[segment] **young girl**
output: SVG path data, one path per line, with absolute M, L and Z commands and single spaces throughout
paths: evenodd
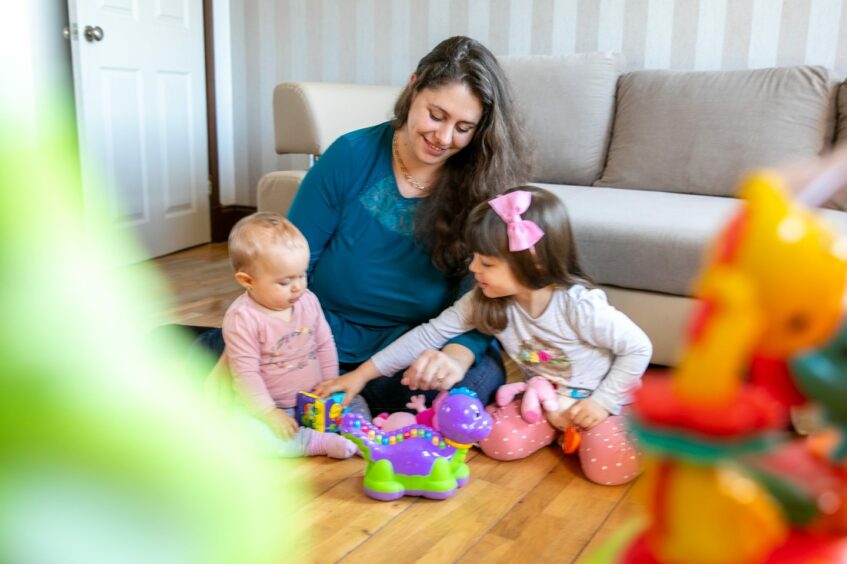
M 254 418 L 248 419 L 248 423 L 272 453 L 281 456 L 327 455 L 334 458 L 348 458 L 357 451 L 352 442 L 334 433 L 325 433 L 299 427 L 293 416 L 298 391 L 308 391 L 321 381 L 333 378 L 338 375 L 338 359 L 333 338 L 317 298 L 307 290 L 306 275 L 310 251 L 305 238 L 293 224 L 275 213 L 256 213 L 239 221 L 229 235 L 229 253 L 237 282 L 247 290 L 228 308 L 223 321 L 223 334 L 226 344 L 227 357 L 237 390 Z M 366 409 L 362 398 L 354 398 L 360 410 Z
M 629 318 L 608 304 L 604 292 L 592 288 L 579 263 L 565 207 L 557 197 L 544 189 L 522 186 L 477 206 L 470 214 L 466 232 L 468 244 L 474 252 L 470 267 L 478 286 L 435 319 L 405 334 L 356 370 L 315 388 L 320 395 L 341 390 L 353 395 L 370 380 L 384 374 L 393 374 L 411 363 L 423 350 L 440 347 L 446 340 L 471 328 L 494 335 L 527 377 L 540 376 L 550 381 L 558 392 L 558 408 L 546 411 L 547 419 L 530 424 L 521 417 L 518 400 L 488 408 L 495 420 L 494 432 L 479 445 L 485 454 L 500 461 L 525 457 L 553 441 L 557 432 L 573 424 L 583 431 L 578 455 L 587 478 L 602 484 L 622 484 L 636 477 L 639 457 L 627 437 L 620 410 L 629 400 L 651 358 L 652 346 L 646 335 Z

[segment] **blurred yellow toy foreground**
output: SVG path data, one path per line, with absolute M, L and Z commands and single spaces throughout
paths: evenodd
M 641 484 L 648 519 L 592 560 L 631 563 L 728 563 L 847 562 L 847 450 L 844 431 L 847 424 L 847 329 L 842 325 L 847 277 L 847 243 L 801 203 L 813 205 L 836 186 L 833 170 L 847 178 L 847 167 L 840 164 L 827 170 L 829 187 L 813 185 L 796 197 L 789 196 L 783 176 L 771 171 L 756 172 L 745 180 L 739 193 L 747 203 L 722 231 L 698 284 L 697 295 L 703 303 L 694 319 L 684 356 L 668 381 L 649 381 L 638 394 L 631 424 L 647 456 Z M 808 402 L 822 406 L 831 427 L 826 434 L 791 441 L 785 430 L 788 408 Z

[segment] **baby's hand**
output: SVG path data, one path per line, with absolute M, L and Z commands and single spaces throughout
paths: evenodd
M 570 422 L 584 430 L 589 430 L 593 428 L 610 416 L 610 413 L 589 397 L 578 401 L 573 405 L 566 412 Z
M 265 422 L 274 432 L 278 436 L 284 440 L 291 440 L 300 428 L 295 419 L 290 416 L 282 410 L 276 408 L 264 414 L 262 418 Z
M 315 387 L 314 392 L 320 397 L 324 398 L 335 392 L 344 392 L 345 396 L 342 405 L 346 407 L 355 396 L 359 394 L 367 382 L 365 378 L 359 374 L 355 370 L 351 372 L 339 377 L 321 382 Z

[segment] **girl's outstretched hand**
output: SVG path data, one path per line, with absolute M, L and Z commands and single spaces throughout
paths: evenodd
M 610 413 L 589 397 L 578 401 L 566 411 L 571 423 L 584 430 L 589 430 L 596 426 L 610 416 Z
M 344 375 L 320 383 L 314 388 L 314 393 L 323 398 L 327 397 L 334 392 L 344 392 L 345 396 L 343 400 L 342 404 L 345 408 L 354 397 L 360 393 L 369 380 L 364 377 L 357 369 Z

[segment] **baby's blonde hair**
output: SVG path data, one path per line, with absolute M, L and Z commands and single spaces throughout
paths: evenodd
M 274 245 L 280 244 L 287 248 L 294 249 L 308 249 L 308 243 L 303 235 L 296 226 L 278 213 L 270 212 L 257 212 L 241 219 L 232 229 L 228 238 L 229 256 L 232 267 L 236 273 L 244 271 L 259 257 L 266 253 Z

